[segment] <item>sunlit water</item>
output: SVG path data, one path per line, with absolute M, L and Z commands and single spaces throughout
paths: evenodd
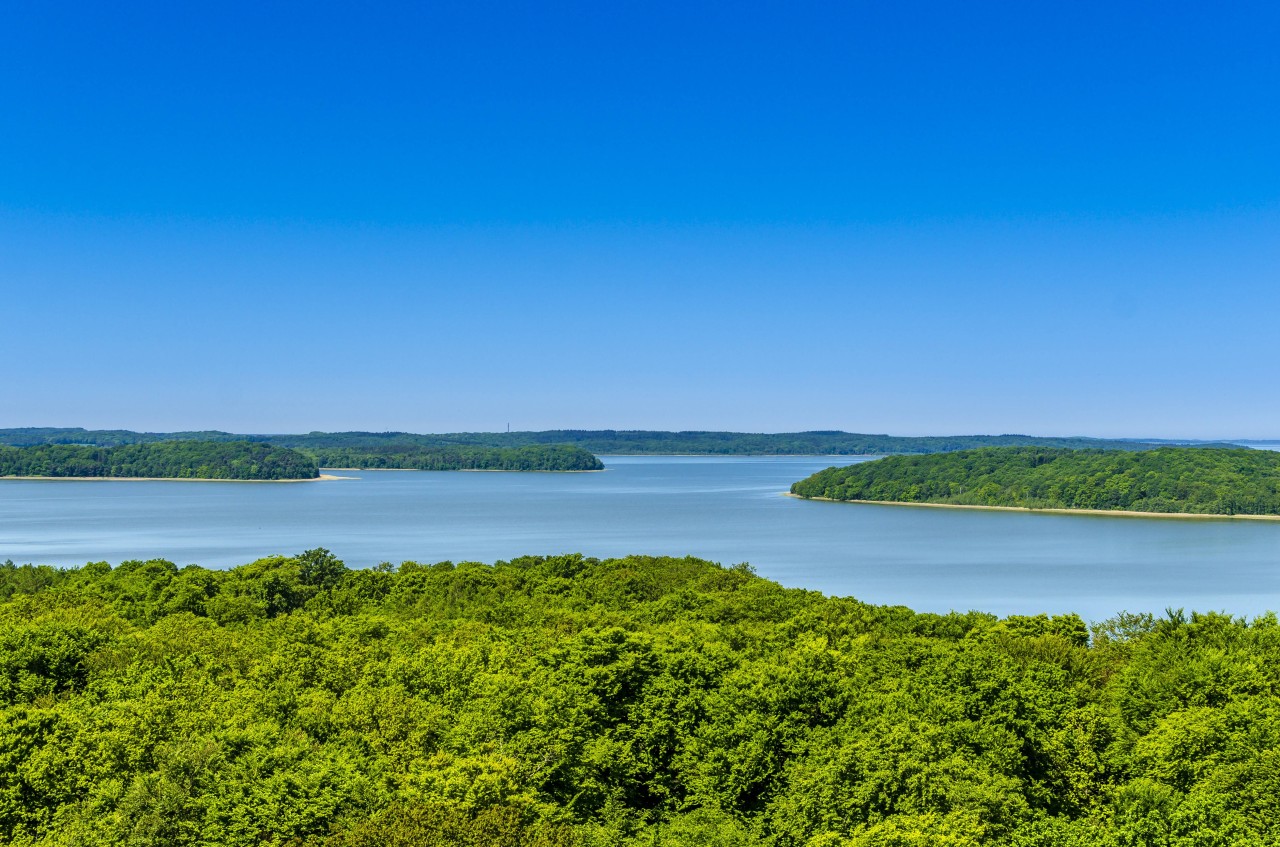
M 1280 608 L 1280 522 L 1187 521 L 950 510 L 803 501 L 781 495 L 791 483 L 825 467 L 853 460 L 821 457 L 604 457 L 608 471 L 596 473 L 341 472 L 355 479 L 287 484 L 118 481 L 0 481 L 0 560 L 66 565 L 155 557 L 224 568 L 262 556 L 326 546 L 353 567 L 386 561 L 495 560 L 526 554 L 577 552 L 602 557 L 639 553 L 699 556 L 726 564 L 750 562 L 760 574 L 790 586 L 933 611 L 981 609 L 1003 614 L 1076 611 L 1095 621 L 1122 610 L 1217 609 L 1248 616 Z

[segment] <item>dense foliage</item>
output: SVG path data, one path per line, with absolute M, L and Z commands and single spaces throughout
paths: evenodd
M 850 455 L 923 454 L 993 446 L 1030 445 L 1049 447 L 1141 450 L 1157 446 L 1149 442 L 1079 438 L 1051 438 L 1019 435 L 904 437 L 825 431 L 790 433 L 771 433 L 555 430 L 536 432 L 421 434 L 397 432 L 315 432 L 297 435 L 234 435 L 226 433 L 137 433 L 121 431 L 92 431 L 80 429 L 27 428 L 0 430 L 1 444 L 73 443 L 106 445 L 180 439 L 213 440 L 261 440 L 282 446 L 312 450 L 339 448 L 380 452 L 394 448 L 462 446 L 511 447 L 542 445 L 573 445 L 596 454 Z
M 1007 447 L 917 457 L 899 456 L 821 471 L 791 486 L 792 494 L 841 500 L 917 502 L 1036 508 L 1123 510 L 1163 513 L 1280 515 L 1280 452 L 1235 448 L 1166 447 L 1142 452 Z
M 280 480 L 317 478 L 318 470 L 313 460 L 293 449 L 253 442 L 172 441 L 105 447 L 66 445 L 43 445 L 27 447 L 0 447 L 0 476 L 89 477 L 139 477 L 241 480 Z
M 0 566 L 0 839 L 15 845 L 283 845 L 327 847 L 651 845 L 806 847 L 974 845 L 1107 847 L 1275 844 L 1280 837 L 1280 626 L 1271 614 L 1250 623 L 1221 615 L 1123 615 L 1090 631 L 1077 616 L 997 618 L 979 613 L 933 615 L 782 588 L 741 566 L 727 569 L 693 559 L 556 557 L 350 571 L 323 550 L 272 558 L 223 572 L 150 560 L 67 570 Z
M 320 467 L 335 468 L 447 470 L 556 471 L 578 471 L 601 470 L 605 466 L 593 454 L 578 447 L 560 445 L 507 448 L 459 446 L 439 447 L 421 447 L 402 445 L 389 445 L 378 448 L 300 448 L 303 452 L 315 459 Z

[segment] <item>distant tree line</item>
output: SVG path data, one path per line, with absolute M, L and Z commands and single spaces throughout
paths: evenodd
M 601 470 L 605 466 L 593 454 L 578 447 L 558 445 L 505 448 L 462 446 L 431 447 L 392 444 L 373 447 L 330 448 L 310 447 L 298 448 L 313 459 L 320 467 L 376 469 L 535 471 L 580 471 Z
M 1280 453 L 1242 448 L 1166 447 L 1140 452 L 1047 449 L 1040 447 L 991 448 L 925 456 L 894 456 L 844 467 L 828 468 L 792 485 L 791 492 L 800 496 L 847 500 L 914 502 L 1041 508 L 1124 510 L 1161 513 L 1280 515 Z
M 1221 614 L 1123 614 L 1090 627 L 1076 615 L 997 617 L 979 612 L 930 614 L 785 588 L 751 573 L 690 558 L 527 557 L 491 565 L 443 562 L 351 570 L 323 549 L 218 571 L 157 560 L 90 564 L 74 570 L 0 564 L 0 841 L 19 847 L 264 847 L 1155 847 L 1280 844 L 1280 627 L 1273 613 L 1248 621 Z
M 293 449 L 262 443 L 241 442 L 169 441 L 106 447 L 50 444 L 26 447 L 0 446 L 0 476 L 85 477 L 137 477 L 247 480 L 280 480 L 317 478 L 318 470 L 314 460 Z
M 985 447 L 1018 445 L 1082 449 L 1146 450 L 1160 445 L 1150 442 L 1080 438 L 1060 438 L 1017 435 L 993 435 L 905 437 L 826 431 L 786 433 L 747 433 L 704 431 L 553 430 L 533 432 L 419 434 L 400 432 L 358 432 L 240 435 L 218 432 L 146 433 L 122 431 L 94 431 L 75 428 L 26 428 L 0 430 L 0 443 L 18 445 L 50 443 L 109 445 L 174 440 L 240 440 L 263 441 L 286 447 L 312 449 L 362 449 L 376 453 L 391 448 L 426 447 L 508 447 L 574 445 L 595 454 L 795 455 L 858 455 L 927 454 Z
M 1110 441 L 1082 438 L 1047 438 L 1021 435 L 905 437 L 824 431 L 789 433 L 614 431 L 553 430 L 544 432 L 455 434 L 446 437 L 465 443 L 489 444 L 528 443 L 558 443 L 575 444 L 598 454 L 777 455 L 878 455 L 902 453 L 917 454 L 943 452 L 987 446 L 1030 444 L 1057 447 L 1098 447 L 1128 450 L 1146 449 L 1152 445 L 1129 441 Z

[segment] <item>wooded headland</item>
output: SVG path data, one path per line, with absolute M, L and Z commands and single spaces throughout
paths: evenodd
M 1040 509 L 1114 510 L 1135 512 L 1234 515 L 1280 515 L 1280 452 L 1235 448 L 1203 447 L 1164 447 L 1143 451 L 1077 450 L 1034 447 L 998 447 L 923 456 L 894 456 L 848 466 L 828 468 L 792 485 L 791 494 L 836 500 L 943 504 Z
M 318 478 L 318 467 L 377 469 L 541 471 L 578 471 L 603 469 L 603 464 L 592 454 L 580 448 L 566 445 L 505 448 L 456 446 L 442 447 L 420 447 L 395 444 L 361 448 L 290 448 L 264 442 L 175 440 L 146 442 L 109 447 L 63 444 L 46 444 L 24 447 L 0 447 L 0 477 L 197 479 L 275 481 Z
M 67 478 L 153 478 L 273 481 L 315 479 L 320 475 L 314 460 L 293 449 L 257 442 L 162 441 L 109 447 L 51 444 L 23 447 L 0 446 L 0 476 Z

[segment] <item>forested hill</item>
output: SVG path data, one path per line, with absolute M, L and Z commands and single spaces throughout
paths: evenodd
M 1280 844 L 1280 629 L 1273 614 L 1249 623 L 1218 614 L 1121 615 L 1090 630 L 1075 615 L 997 618 L 977 612 L 937 616 L 779 587 L 741 567 L 726 569 L 695 559 L 633 557 L 603 561 L 575 556 L 350 571 L 322 549 L 221 571 L 154 561 L 90 565 L 78 570 L 0 566 L 0 841 L 15 845 L 292 847 L 782 847 L 850 845 L 1111 847 Z
M 560 445 L 535 445 L 511 448 L 468 446 L 422 447 L 407 445 L 385 445 L 378 448 L 298 448 L 322 467 L 331 468 L 447 470 L 552 471 L 590 471 L 604 469 L 603 463 L 591 453 L 579 447 Z
M 994 446 L 1031 445 L 1047 447 L 1140 450 L 1159 445 L 1137 441 L 1004 435 L 908 437 L 824 431 L 789 433 L 682 432 L 591 430 L 553 430 L 536 432 L 421 434 L 398 432 L 314 432 L 306 434 L 242 435 L 215 432 L 145 433 L 122 431 L 98 431 L 73 428 L 24 428 L 0 430 L 0 443 L 20 446 L 47 443 L 111 445 L 169 440 L 241 440 L 264 441 L 286 447 L 313 449 L 357 449 L 375 453 L 394 448 L 467 446 L 500 447 L 572 445 L 596 454 L 851 455 L 924 454 Z
M 1167 447 L 1141 452 L 1010 447 L 981 449 L 926 456 L 897 456 L 821 471 L 793 485 L 791 491 L 798 496 L 848 500 L 911 502 L 968 505 L 1234 515 L 1280 515 L 1280 452 L 1235 448 Z
M 105 447 L 65 445 L 44 445 L 28 447 L 0 447 L 0 476 L 158 478 L 244 480 L 281 480 L 312 479 L 318 476 L 317 466 L 312 459 L 292 449 L 261 443 L 239 442 L 172 441 Z

